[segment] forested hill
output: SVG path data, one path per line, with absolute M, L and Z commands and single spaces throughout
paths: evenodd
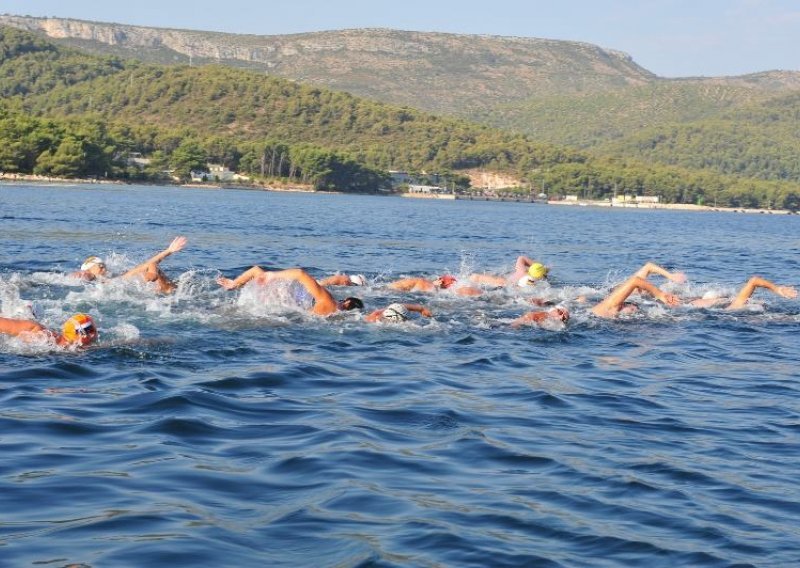
M 203 167 L 209 158 L 250 175 L 302 180 L 319 188 L 346 190 L 376 189 L 387 169 L 440 171 L 455 183 L 463 183 L 463 170 L 473 168 L 514 174 L 523 182 L 556 193 L 582 192 L 586 197 L 607 197 L 615 191 L 662 196 L 666 201 L 702 202 L 711 190 L 720 204 L 749 206 L 792 203 L 800 189 L 798 185 L 744 180 L 668 167 L 655 167 L 628 160 L 596 159 L 585 153 L 536 142 L 524 136 L 357 98 L 349 94 L 330 91 L 246 71 L 218 66 L 162 66 L 87 55 L 54 45 L 36 36 L 12 28 L 0 28 L 0 113 L 0 170 L 66 175 L 138 176 L 121 161 L 133 152 L 151 158 L 150 176 L 168 168 L 186 175 L 191 167 Z
M 0 47 L 6 55 L 0 63 L 0 96 L 36 116 L 59 117 L 94 116 L 107 121 L 119 121 L 206 137 L 214 136 L 239 141 L 274 139 L 290 143 L 304 143 L 349 151 L 368 164 L 387 169 L 460 169 L 478 167 L 521 173 L 543 165 L 587 160 L 581 153 L 545 144 L 538 144 L 525 137 L 453 119 L 442 118 L 407 108 L 395 107 L 362 99 L 346 93 L 320 89 L 251 72 L 219 66 L 162 66 L 92 56 L 58 47 L 34 35 L 8 28 L 1 28 Z

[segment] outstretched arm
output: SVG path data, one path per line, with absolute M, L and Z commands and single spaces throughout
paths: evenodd
M 400 291 L 433 291 L 435 288 L 434 284 L 430 281 L 423 278 L 414 277 L 394 281 L 388 285 L 389 288 Z
M 158 264 L 170 255 L 183 249 L 187 243 L 187 240 L 185 236 L 175 237 L 168 247 L 155 255 L 142 264 Z
M 519 317 L 511 323 L 511 327 L 516 328 L 526 325 L 533 324 L 538 324 L 548 319 L 549 317 L 548 312 L 544 311 L 531 311 L 533 312 L 528 312 Z
M 7 318 L 0 317 L 0 334 L 15 336 L 18 336 L 27 333 L 46 333 L 48 330 L 39 323 L 32 320 L 27 320 Z
M 648 262 L 640 268 L 634 275 L 639 277 L 645 279 L 652 273 L 656 273 L 676 283 L 682 283 L 686 282 L 686 275 L 681 272 L 671 272 L 660 266 L 652 262 Z
M 519 256 L 515 263 L 515 273 L 526 273 L 529 267 L 537 261 L 525 256 Z
M 505 286 L 507 282 L 506 278 L 487 274 L 474 273 L 468 277 L 469 281 L 476 284 L 500 287 Z
M 757 288 L 765 288 L 784 298 L 797 298 L 797 290 L 789 286 L 781 286 L 757 276 L 752 276 L 742 288 L 732 302 L 725 309 L 732 310 L 741 309 L 746 304 Z
M 319 281 L 319 284 L 323 286 L 350 286 L 352 283 L 349 274 L 337 274 L 325 278 Z
M 592 308 L 592 312 L 596 315 L 602 317 L 614 317 L 621 309 L 625 301 L 634 291 L 639 290 L 648 293 L 666 305 L 670 306 L 674 306 L 680 303 L 678 298 L 671 294 L 666 293 L 651 283 L 638 276 L 633 276 L 611 292 L 608 297 Z
M 152 257 L 146 261 L 136 266 L 122 275 L 121 279 L 128 279 L 137 276 L 141 276 L 147 281 L 151 281 L 162 280 L 161 285 L 163 291 L 169 291 L 169 289 L 174 287 L 160 271 L 159 265 L 164 259 L 172 254 L 181 250 L 185 247 L 187 240 L 185 236 L 179 236 L 174 239 L 167 248 Z
M 261 277 L 268 273 L 258 266 L 253 266 L 238 276 L 234 279 L 230 279 L 222 276 L 219 276 L 216 281 L 219 285 L 228 290 L 238 289 L 248 282 L 256 278 Z
M 432 312 L 427 308 L 419 304 L 404 304 L 405 308 L 409 310 L 420 314 L 425 317 L 432 318 Z

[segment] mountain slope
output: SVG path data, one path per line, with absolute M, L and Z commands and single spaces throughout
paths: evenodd
M 639 66 L 626 54 L 585 43 L 541 39 L 428 33 L 372 29 L 335 31 L 275 36 L 260 36 L 152 28 L 64 19 L 0 16 L 0 23 L 43 34 L 54 40 L 74 44 L 97 53 L 131 57 L 163 63 L 217 63 L 238 66 L 387 102 L 445 114 L 466 114 L 504 102 L 527 99 L 533 94 L 540 95 L 602 90 L 628 85 L 641 85 L 653 80 L 654 75 Z
M 754 178 L 800 182 L 800 128 L 800 92 L 746 106 L 737 107 L 707 119 L 646 129 L 622 139 L 595 148 L 607 154 L 631 156 L 648 162 L 675 165 L 695 169 L 710 169 L 726 174 Z
M 792 92 L 800 92 L 800 73 L 796 90 L 792 82 L 793 74 L 774 72 L 761 74 L 752 82 L 746 78 L 661 80 L 642 85 L 599 92 L 531 98 L 525 101 L 500 105 L 487 111 L 475 114 L 473 118 L 483 123 L 530 135 L 545 142 L 588 148 L 633 135 L 641 131 L 717 117 L 730 110 L 768 101 Z M 778 87 L 771 87 L 770 77 L 780 78 Z

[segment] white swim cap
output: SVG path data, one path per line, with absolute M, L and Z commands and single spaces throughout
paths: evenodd
M 80 268 L 80 270 L 85 271 L 90 269 L 96 265 L 103 265 L 104 263 L 102 259 L 96 256 L 89 256 L 83 263 Z
M 367 283 L 366 279 L 364 275 L 356 274 L 358 275 L 349 275 L 349 278 L 352 284 L 352 285 L 361 286 L 365 286 Z
M 719 299 L 721 296 L 719 292 L 714 290 L 710 290 L 706 292 L 705 292 L 701 299 L 705 299 L 708 300 L 715 299 Z
M 387 321 L 400 322 L 408 320 L 409 316 L 409 310 L 402 304 L 398 303 L 394 303 L 385 308 L 382 314 L 382 318 Z

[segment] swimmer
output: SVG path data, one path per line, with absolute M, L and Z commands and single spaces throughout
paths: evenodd
M 633 304 L 626 302 L 629 296 L 637 291 L 647 293 L 668 306 L 676 306 L 681 303 L 679 298 L 675 295 L 664 292 L 653 284 L 638 275 L 634 275 L 616 288 L 603 300 L 592 308 L 592 313 L 600 317 L 608 318 L 612 318 L 621 313 L 630 313 L 638 308 Z
M 474 274 L 470 275 L 469 280 L 476 284 L 500 287 L 515 285 L 523 287 L 532 285 L 541 280 L 546 280 L 549 273 L 549 268 L 541 263 L 524 256 L 519 256 L 516 261 L 514 272 L 506 277 L 484 274 Z
M 82 264 L 79 271 L 71 273 L 70 276 L 76 278 L 87 281 L 93 281 L 105 277 L 107 270 L 106 266 L 102 259 L 96 256 L 89 256 Z
M 409 304 L 393 303 L 383 309 L 376 310 L 366 316 L 364 320 L 371 323 L 382 322 L 388 322 L 395 323 L 407 321 L 410 316 L 410 312 L 414 312 L 428 318 L 432 317 L 431 311 L 427 308 L 418 304 Z
M 161 293 L 172 293 L 177 287 L 163 272 L 159 266 L 162 261 L 173 253 L 178 252 L 184 248 L 187 242 L 186 236 L 177 236 L 166 249 L 158 253 L 143 263 L 137 266 L 120 276 L 121 279 L 128 279 L 139 278 L 146 282 L 155 282 L 157 289 Z
M 545 311 L 544 310 L 529 312 L 519 317 L 511 323 L 512 327 L 517 328 L 526 325 L 540 325 L 549 321 L 560 322 L 566 325 L 571 317 L 567 309 L 562 307 L 556 307 L 552 309 Z
M 347 274 L 335 274 L 319 281 L 320 285 L 327 287 L 330 286 L 366 286 L 367 282 L 364 275 L 356 274 L 349 275 Z
M 738 310 L 743 308 L 748 302 L 758 288 L 764 288 L 784 298 L 791 299 L 796 298 L 798 294 L 796 289 L 790 286 L 781 286 L 757 276 L 753 276 L 742 287 L 737 294 L 725 308 L 727 310 Z M 723 303 L 728 302 L 726 298 L 721 297 L 711 294 L 688 302 L 691 306 L 696 307 L 705 308 L 714 307 Z
M 146 282 L 154 282 L 160 293 L 172 293 L 176 288 L 175 284 L 164 274 L 159 265 L 166 258 L 172 254 L 181 250 L 185 247 L 187 240 L 183 235 L 175 238 L 165 250 L 158 253 L 149 259 L 118 277 L 124 279 L 140 278 Z M 96 256 L 90 256 L 82 264 L 79 271 L 72 273 L 71 276 L 87 281 L 92 281 L 104 279 L 107 273 L 107 268 L 102 259 Z
M 420 277 L 413 277 L 401 279 L 387 285 L 390 289 L 406 292 L 432 292 L 452 288 L 457 282 L 456 276 L 445 274 L 433 280 Z M 459 285 L 452 289 L 456 294 L 464 296 L 476 296 L 482 294 L 481 290 L 472 286 L 466 285 Z
M 98 336 L 97 329 L 91 316 L 79 313 L 69 318 L 64 324 L 60 334 L 51 330 L 34 320 L 4 318 L 0 317 L 0 334 L 19 337 L 23 339 L 46 338 L 54 338 L 58 346 L 75 345 L 79 347 L 87 346 L 95 341 Z
M 612 318 L 621 313 L 635 311 L 636 305 L 625 302 L 634 291 L 642 291 L 651 295 L 659 301 L 670 307 L 677 306 L 683 302 L 676 296 L 665 292 L 639 276 L 634 275 L 611 292 L 609 296 L 592 308 L 592 313 L 600 317 Z M 752 276 L 724 309 L 729 310 L 738 310 L 743 308 L 758 288 L 765 288 L 782 297 L 791 299 L 797 297 L 797 290 L 789 286 L 780 286 L 757 276 Z M 695 307 L 704 308 L 714 307 L 728 301 L 727 299 L 718 297 L 704 297 L 686 301 L 685 304 Z
M 221 276 L 217 278 L 217 283 L 228 291 L 240 288 L 249 282 L 254 281 L 260 285 L 264 285 L 275 280 L 282 280 L 296 283 L 300 287 L 296 296 L 299 305 L 309 303 L 308 311 L 318 316 L 327 316 L 341 310 L 363 309 L 363 301 L 358 298 L 350 297 L 338 302 L 329 291 L 303 269 L 295 268 L 277 271 L 267 271 L 258 266 L 254 266 L 233 279 L 226 278 Z

